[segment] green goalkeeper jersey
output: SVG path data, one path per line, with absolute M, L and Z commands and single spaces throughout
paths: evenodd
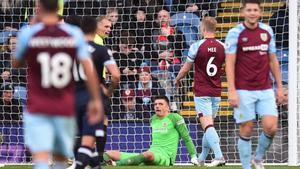
M 161 119 L 156 115 L 152 116 L 150 121 L 152 130 L 152 143 L 150 147 L 150 149 L 154 149 L 158 148 L 162 150 L 166 153 L 168 154 L 171 159 L 171 162 L 174 163 L 176 158 L 178 147 L 179 141 L 182 137 L 186 145 L 188 152 L 191 157 L 191 158 L 196 156 L 196 150 L 188 131 L 187 127 L 183 118 L 180 114 L 171 113 L 165 117 Z

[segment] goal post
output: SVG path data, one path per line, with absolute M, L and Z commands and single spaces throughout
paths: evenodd
M 300 72 L 299 68 L 300 62 L 300 35 L 299 31 L 300 29 L 299 24 L 300 20 L 299 15 L 300 10 L 299 7 L 300 3 L 299 0 L 289 0 L 289 23 L 293 23 L 289 27 L 289 85 L 289 99 L 288 97 L 289 102 L 288 108 L 289 112 L 288 119 L 289 124 L 288 133 L 288 146 L 289 144 L 288 151 L 288 164 L 292 166 L 300 165 L 300 98 L 299 100 L 300 92 L 299 88 L 300 86 Z

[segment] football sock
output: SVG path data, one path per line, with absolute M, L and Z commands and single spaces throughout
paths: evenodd
M 251 142 L 250 137 L 243 137 L 241 135 L 238 141 L 238 148 L 241 164 L 242 162 L 242 168 L 245 169 L 251 169 L 251 151 L 252 153 Z
M 89 164 L 92 154 L 92 152 L 90 148 L 89 147 L 81 146 L 78 150 L 76 158 L 76 165 L 75 169 L 83 169 Z
M 204 132 L 202 139 L 202 150 L 200 155 L 199 156 L 199 160 L 201 161 L 205 161 L 210 149 L 209 146 L 209 145 L 206 138 L 206 133 Z
M 91 158 L 89 165 L 94 169 L 95 168 L 100 168 L 101 162 L 98 152 L 93 152 Z
M 205 136 L 206 134 L 206 139 L 210 147 L 213 151 L 215 156 L 215 159 L 223 159 L 223 155 L 220 147 L 220 140 L 218 135 L 215 129 L 212 125 L 210 125 L 206 127 Z
M 257 150 L 256 148 L 255 160 L 257 160 L 261 161 L 263 158 L 266 151 L 267 151 L 271 144 L 273 139 L 273 137 L 269 136 L 264 132 L 263 131 L 259 138 L 258 143 Z
M 96 132 L 96 152 L 93 153 L 90 163 L 90 166 L 94 168 L 98 166 L 100 166 L 100 165 L 103 161 L 103 155 L 105 147 L 107 136 L 107 126 L 103 125 L 103 129 L 102 132 Z

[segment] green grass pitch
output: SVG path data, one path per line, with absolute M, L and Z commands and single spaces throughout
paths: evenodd
M 216 167 L 205 167 L 187 166 L 175 166 L 167 167 L 149 166 L 132 166 L 124 167 L 126 166 L 118 167 L 106 166 L 101 168 L 106 169 L 172 169 L 170 168 L 179 169 L 241 169 L 241 166 L 234 166 Z M 0 168 L 3 169 L 32 169 L 32 166 L 24 165 L 25 166 L 20 165 L 18 166 L 7 166 Z M 266 169 L 299 169 L 300 167 L 300 166 L 296 167 L 282 166 L 265 166 Z

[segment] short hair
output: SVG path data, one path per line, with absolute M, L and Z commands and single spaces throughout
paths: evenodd
M 159 95 L 155 97 L 154 100 L 154 101 L 160 99 L 165 100 L 169 106 L 170 103 L 168 97 L 164 95 Z
M 206 31 L 211 32 L 215 32 L 216 30 L 217 22 L 215 18 L 213 17 L 211 17 L 207 16 L 203 18 L 201 22 L 202 25 L 200 25 L 204 27 Z
M 98 16 L 96 19 L 97 22 L 101 22 L 102 20 L 107 19 L 109 21 L 108 17 L 106 16 Z
M 43 7 L 43 9 L 49 12 L 57 12 L 58 8 L 58 0 L 39 0 L 39 4 Z
M 71 15 L 67 17 L 66 17 L 65 21 L 64 19 L 65 23 L 66 23 L 79 27 L 80 27 L 81 23 L 81 17 L 77 15 Z
M 110 7 L 106 9 L 106 15 L 114 12 L 119 13 L 118 9 L 113 7 Z
M 249 3 L 254 4 L 258 4 L 256 5 L 260 6 L 260 0 L 244 0 L 243 3 L 243 7 L 247 6 L 245 5 Z
M 82 18 L 81 25 L 82 26 L 80 26 L 84 34 L 92 34 L 96 32 L 97 28 L 97 22 L 95 18 L 91 16 L 85 16 Z

